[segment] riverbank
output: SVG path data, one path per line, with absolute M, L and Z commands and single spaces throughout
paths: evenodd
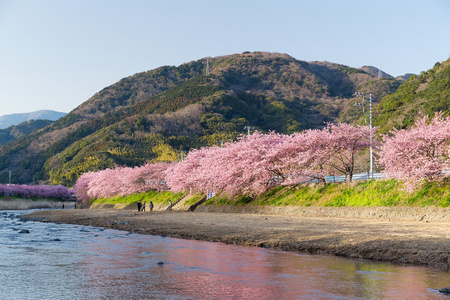
M 103 227 L 129 231 L 134 233 L 167 236 L 178 238 L 201 240 L 248 246 L 263 247 L 316 254 L 326 254 L 346 257 L 415 265 L 448 270 L 450 254 L 450 223 L 431 219 L 427 220 L 426 216 L 409 218 L 398 218 L 380 217 L 366 218 L 364 213 L 358 216 L 357 208 L 354 212 L 355 217 L 342 217 L 318 214 L 311 216 L 281 214 L 197 212 L 169 211 L 144 212 L 140 213 L 130 210 L 94 209 L 84 209 L 80 210 L 58 210 L 38 211 L 26 216 L 25 219 L 47 222 L 65 223 Z M 446 214 L 440 210 L 438 214 Z M 326 210 L 332 211 L 333 207 Z
M 17 199 L 13 198 L 0 198 L 0 210 L 21 210 L 38 209 L 61 208 L 68 208 L 74 208 L 75 202 L 60 201 L 42 200 Z

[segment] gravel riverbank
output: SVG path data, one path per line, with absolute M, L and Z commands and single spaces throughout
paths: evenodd
M 424 217 L 397 218 L 381 217 L 367 218 L 363 208 L 357 218 L 357 211 L 353 211 L 354 217 L 343 217 L 331 216 L 317 213 L 313 217 L 311 212 L 306 216 L 295 214 L 283 214 L 196 212 L 173 211 L 139 212 L 128 210 L 106 209 L 90 209 L 72 210 L 58 210 L 38 211 L 24 217 L 38 221 L 87 225 L 111 228 L 142 234 L 157 235 L 249 246 L 264 247 L 317 254 L 327 254 L 355 258 L 423 266 L 448 270 L 450 254 L 450 222 L 428 220 Z M 441 213 L 433 210 L 439 220 L 444 218 Z M 400 209 L 398 215 L 405 214 Z M 337 208 L 334 215 L 339 215 Z

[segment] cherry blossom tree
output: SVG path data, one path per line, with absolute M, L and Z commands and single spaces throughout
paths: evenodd
M 223 148 L 215 146 L 191 151 L 183 162 L 181 162 L 169 170 L 167 177 L 167 183 L 174 191 L 187 190 L 191 190 L 197 192 L 223 192 L 230 195 L 235 195 L 240 193 L 251 194 L 257 194 L 262 192 L 275 185 L 278 177 L 283 177 L 279 163 L 274 153 L 276 146 L 284 141 L 286 137 L 280 134 L 272 133 L 266 135 L 255 131 L 252 135 L 243 136 L 236 142 L 226 143 Z
M 325 143 L 321 146 L 325 149 L 324 154 L 328 153 L 329 157 L 329 167 L 331 171 L 330 175 L 341 174 L 346 176 L 348 182 L 352 181 L 354 171 L 355 157 L 361 151 L 370 147 L 370 138 L 378 128 L 370 128 L 370 126 L 354 126 L 343 123 L 339 123 L 337 124 L 328 124 L 326 128 L 322 131 L 324 136 L 319 140 Z M 372 141 L 374 148 L 378 145 L 376 141 Z
M 212 156 L 217 148 L 218 147 L 213 147 L 209 148 L 193 149 L 182 162 L 172 163 L 167 170 L 165 179 L 167 184 L 171 189 L 171 190 L 176 192 L 189 190 L 195 192 L 202 192 L 207 189 L 207 187 L 210 181 L 204 173 L 208 171 L 212 172 L 212 169 L 208 170 L 205 166 L 205 160 L 208 155 Z
M 348 182 L 352 180 L 354 170 L 355 156 L 360 152 L 370 146 L 370 136 L 375 130 L 367 126 L 354 126 L 342 123 L 334 124 L 329 123 L 323 130 L 307 130 L 303 132 L 294 134 L 289 137 L 286 143 L 281 144 L 278 150 L 279 157 L 283 162 L 284 167 L 288 169 L 284 172 L 290 175 L 284 184 L 296 184 L 315 179 L 325 183 L 325 176 L 330 175 L 346 175 Z
M 427 116 L 418 119 L 410 129 L 404 129 L 400 130 L 394 129 L 387 135 L 383 136 L 383 142 L 379 154 L 379 162 L 383 165 L 388 176 L 397 178 L 403 181 L 405 190 L 411 193 L 424 182 L 424 180 L 432 181 L 437 179 L 445 169 L 449 168 L 450 162 L 449 158 L 450 124 L 450 117 L 444 118 L 442 112 L 438 112 L 432 120 Z
M 257 131 L 250 135 L 241 136 L 237 141 L 228 143 L 221 147 L 215 146 L 192 150 L 182 162 L 151 164 L 134 168 L 122 167 L 87 173 L 81 176 L 74 188 L 81 199 L 88 199 L 136 193 L 152 189 L 162 191 L 170 188 L 174 192 L 184 191 L 201 192 L 221 192 L 231 196 L 239 194 L 256 195 L 260 194 L 275 186 L 283 184 L 296 184 L 314 179 L 318 179 L 324 182 L 326 175 L 338 174 L 346 174 L 351 181 L 354 167 L 354 158 L 356 153 L 369 146 L 370 134 L 370 128 L 366 126 L 352 126 L 345 124 L 328 124 L 326 128 L 319 130 L 310 130 L 288 136 L 272 132 L 268 134 L 263 134 Z
M 85 202 L 90 199 L 109 197 L 120 195 L 127 195 L 153 190 L 163 191 L 168 189 L 165 179 L 166 173 L 169 163 L 149 163 L 145 165 L 137 167 L 123 167 L 117 166 L 113 169 L 107 169 L 96 172 L 89 172 L 82 175 L 77 181 L 75 185 L 74 190 L 78 198 Z
M 165 178 L 166 178 L 166 171 L 170 165 L 169 163 L 148 163 L 143 166 L 131 168 L 126 170 L 125 172 L 121 172 L 121 181 L 128 186 L 123 188 L 122 194 L 127 194 L 138 193 L 147 191 L 151 190 L 164 191 L 168 189 Z
M 277 150 L 279 145 L 283 144 L 286 140 L 286 136 L 278 133 L 272 132 L 268 134 L 263 134 L 258 131 L 251 135 L 242 136 L 237 142 L 231 143 L 226 147 L 219 160 L 223 167 L 220 176 L 217 180 L 216 184 L 222 186 L 224 192 L 230 194 L 236 194 L 240 193 L 252 195 L 260 194 L 272 187 L 280 184 L 286 179 L 285 169 L 280 159 Z
M 34 198 L 56 199 L 63 200 L 72 200 L 72 194 L 70 190 L 66 187 L 59 185 L 54 186 L 50 185 L 20 185 L 0 184 L 0 196 L 12 196 Z
M 325 182 L 325 176 L 330 174 L 329 162 L 329 156 L 326 150 L 323 132 L 320 130 L 309 130 L 299 133 L 295 133 L 289 136 L 285 143 L 279 145 L 276 151 L 281 166 L 285 175 L 285 180 L 283 184 L 288 185 L 295 185 L 311 181 L 312 180 L 317 180 L 321 182 Z
M 90 198 L 89 194 L 88 193 L 91 180 L 95 177 L 96 173 L 94 172 L 88 172 L 81 175 L 76 182 L 73 190 L 77 196 L 77 199 L 81 200 L 82 204 L 83 203 L 87 202 Z

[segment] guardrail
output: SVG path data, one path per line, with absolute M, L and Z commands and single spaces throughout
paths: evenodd
M 388 178 L 387 174 L 385 173 L 374 172 L 371 174 L 367 172 L 363 173 L 359 173 L 353 174 L 352 179 L 354 181 L 360 180 L 379 179 L 384 179 Z M 339 175 L 337 176 L 325 176 L 325 181 L 328 182 L 344 182 L 348 179 L 346 175 Z

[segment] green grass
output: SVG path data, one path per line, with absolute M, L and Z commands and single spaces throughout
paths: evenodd
M 94 200 L 92 203 L 107 204 L 119 204 L 117 203 L 132 204 L 136 203 L 139 201 L 145 201 L 149 202 L 151 201 L 155 203 L 161 203 L 168 204 L 170 200 L 174 201 L 180 197 L 181 197 L 182 193 L 163 192 L 149 191 L 149 192 L 124 196 L 118 196 L 110 198 L 102 198 Z
M 186 200 L 184 204 L 187 205 L 192 205 L 196 203 L 201 200 L 204 196 L 204 194 L 197 194 L 190 198 L 191 199 Z
M 254 198 L 244 195 L 235 196 L 229 199 L 226 195 L 220 194 L 206 201 L 204 205 L 228 205 L 241 206 L 245 205 L 268 206 L 300 206 L 353 207 L 378 206 L 415 206 L 422 207 L 427 206 L 450 207 L 450 179 L 439 182 L 426 183 L 418 190 L 411 195 L 401 190 L 402 185 L 392 178 L 391 180 L 374 180 L 354 182 L 350 184 L 344 183 L 312 184 L 294 187 L 288 186 L 282 186 L 276 187 L 259 196 Z M 100 203 L 113 204 L 117 203 L 134 204 L 139 200 L 143 201 L 168 204 L 169 200 L 176 201 L 183 193 L 176 194 L 169 192 L 160 193 L 153 191 L 146 193 L 95 200 L 94 203 Z M 185 201 L 186 206 L 194 204 L 202 198 L 204 194 L 198 194 Z
M 449 180 L 442 182 L 427 183 L 420 189 L 411 195 L 401 190 L 402 185 L 395 180 L 373 180 L 349 183 L 312 184 L 294 187 L 286 186 L 274 188 L 259 196 L 254 198 L 243 196 L 238 196 L 228 199 L 224 196 L 217 196 L 207 201 L 205 205 L 233 205 L 284 206 L 290 205 L 299 206 L 319 206 L 340 207 L 345 206 L 352 207 L 375 206 L 431 206 L 446 207 L 450 206 L 450 184 Z

